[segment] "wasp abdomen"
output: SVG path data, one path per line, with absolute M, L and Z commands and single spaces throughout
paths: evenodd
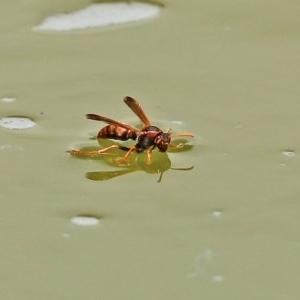
M 122 140 L 124 141 L 129 139 L 136 140 L 137 136 L 137 133 L 128 129 L 113 125 L 108 125 L 100 130 L 97 136 L 99 138 L 105 138 L 109 139 Z

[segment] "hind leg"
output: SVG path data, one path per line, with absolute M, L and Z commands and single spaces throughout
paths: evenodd
M 94 157 L 101 156 L 109 153 L 107 153 L 110 149 L 118 148 L 122 149 L 123 147 L 119 145 L 116 144 L 102 149 L 96 150 L 72 150 L 68 151 L 71 155 L 80 156 L 87 156 Z

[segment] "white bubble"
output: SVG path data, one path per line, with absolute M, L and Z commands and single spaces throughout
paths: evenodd
M 18 151 L 22 151 L 24 150 L 23 147 L 22 147 L 19 145 L 3 144 L 4 145 L 0 145 L 0 150 L 6 150 L 10 151 L 14 150 Z
M 30 119 L 26 117 L 5 117 L 0 119 L 0 126 L 1 126 L 8 129 L 26 129 L 34 127 L 37 124 Z
M 213 211 L 212 215 L 217 218 L 221 217 L 223 215 L 223 211 L 217 210 L 215 211 Z
M 99 218 L 91 216 L 76 216 L 72 218 L 71 219 L 71 223 L 82 226 L 94 226 L 99 224 L 100 222 Z
M 286 150 L 282 152 L 283 155 L 290 158 L 295 156 L 295 152 L 292 150 Z
M 109 3 L 93 4 L 83 9 L 73 12 L 64 14 L 60 14 L 48 17 L 39 25 L 34 27 L 33 30 L 38 31 L 65 31 L 90 28 L 122 24 L 132 22 L 140 21 L 153 18 L 159 15 L 161 9 L 159 6 L 135 2 L 122 3 Z
M 15 101 L 16 99 L 12 97 L 3 97 L 1 100 L 1 102 L 7 103 L 11 103 Z

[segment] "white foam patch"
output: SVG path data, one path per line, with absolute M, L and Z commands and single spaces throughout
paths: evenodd
M 150 19 L 156 17 L 160 14 L 161 9 L 159 6 L 136 2 L 130 3 L 111 3 L 93 4 L 83 9 L 71 13 L 63 14 L 47 17 L 40 25 L 33 27 L 33 30 L 38 31 L 66 31 L 90 28 L 108 26 L 140 21 Z
M 90 216 L 76 216 L 72 218 L 71 217 L 71 222 L 74 224 L 82 226 L 91 226 L 98 225 L 100 221 L 98 218 Z
M 3 97 L 1 100 L 1 102 L 7 103 L 11 103 L 15 101 L 16 99 L 12 97 Z
M 30 119 L 26 117 L 5 117 L 0 119 L 0 126 L 9 129 L 26 129 L 34 127 L 37 124 Z

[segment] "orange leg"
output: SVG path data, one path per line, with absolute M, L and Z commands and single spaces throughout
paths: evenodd
M 179 134 L 171 135 L 171 138 L 178 137 L 194 137 L 194 135 L 190 133 L 181 133 Z M 184 146 L 184 144 L 182 143 L 180 143 L 176 145 L 172 144 L 169 144 L 169 147 L 174 148 L 183 148 Z
M 147 165 L 151 165 L 152 157 L 152 150 L 148 150 L 147 153 Z
M 109 147 L 97 150 L 71 150 L 68 152 L 72 155 L 87 156 L 95 157 L 100 156 L 108 153 L 105 153 L 111 149 L 116 148 L 121 148 L 121 146 L 119 145 L 111 145 L 113 146 L 109 146 Z
M 123 164 L 126 160 L 130 154 L 136 150 L 136 147 L 134 146 L 130 148 L 127 152 L 124 157 L 121 158 L 116 161 L 118 164 Z
M 180 148 L 184 147 L 184 144 L 182 143 L 180 143 L 176 145 L 174 144 L 169 144 L 169 147 L 174 148 Z

